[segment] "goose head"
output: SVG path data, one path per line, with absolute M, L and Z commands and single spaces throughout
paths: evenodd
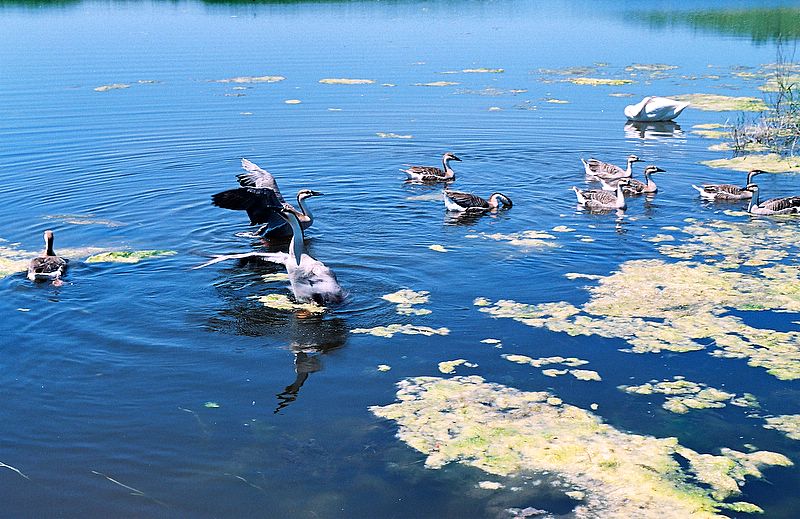
M 627 161 L 629 165 L 634 163 L 636 162 L 640 162 L 644 161 L 637 156 L 632 154 L 627 157 Z
M 305 200 L 305 199 L 317 196 L 323 196 L 323 193 L 309 189 L 303 189 L 299 191 L 297 196 L 298 200 Z
M 768 172 L 758 169 L 753 169 L 748 172 L 747 179 L 747 185 L 745 188 L 747 190 L 752 183 L 752 178 L 758 175 L 768 173 Z
M 489 199 L 499 206 L 500 203 L 506 208 L 512 208 L 513 204 L 512 200 L 507 196 L 499 192 L 495 192 L 490 195 Z
M 666 171 L 654 165 L 648 165 L 644 170 L 644 174 L 649 175 L 660 172 L 664 172 Z
M 443 155 L 443 161 L 445 162 L 452 161 L 456 161 L 460 162 L 462 160 L 461 159 L 451 152 L 448 152 Z

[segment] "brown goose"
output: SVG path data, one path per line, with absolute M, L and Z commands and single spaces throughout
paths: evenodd
M 622 209 L 626 209 L 626 203 L 623 188 L 629 183 L 629 179 L 621 179 L 618 184 L 615 191 L 597 190 L 581 190 L 574 186 L 572 188 L 576 195 L 579 204 L 591 210 Z
M 747 188 L 752 182 L 752 177 L 765 172 L 761 170 L 754 169 L 748 172 L 746 186 L 742 187 L 730 184 L 704 184 L 699 187 L 693 184 L 691 186 L 700 193 L 701 198 L 708 200 L 721 201 L 730 200 L 747 200 L 752 198 L 753 191 Z
M 632 175 L 632 163 L 643 161 L 635 155 L 629 155 L 627 159 L 627 169 L 622 169 L 621 167 L 592 158 L 587 161 L 581 158 L 587 176 L 595 177 L 610 181 L 617 180 L 621 178 L 630 178 Z
M 626 195 L 630 195 L 653 194 L 657 192 L 658 188 L 654 181 L 652 180 L 651 175 L 660 172 L 664 172 L 666 171 L 653 165 L 648 165 L 645 169 L 643 173 L 645 180 L 644 182 L 633 178 L 628 179 L 629 181 L 628 185 L 624 186 L 623 190 Z M 618 181 L 607 182 L 601 178 L 600 181 L 604 190 L 614 190 Z
M 759 202 L 759 186 L 753 183 L 748 185 L 747 189 L 751 191 L 753 195 L 750 201 L 747 211 L 752 214 L 761 215 L 777 215 L 800 214 L 800 196 L 793 196 L 769 199 L 763 202 Z
M 286 203 L 273 176 L 267 171 L 246 159 L 242 159 L 242 168 L 247 172 L 236 175 L 241 187 L 217 193 L 212 196 L 212 204 L 218 207 L 234 210 L 243 210 L 247 212 L 251 225 L 262 224 L 257 233 L 268 239 L 287 239 L 292 237 L 292 231 L 290 225 L 279 215 L 279 208 Z M 308 189 L 301 189 L 297 195 L 297 203 L 300 208 L 297 216 L 302 228 L 306 229 L 312 225 L 314 220 L 313 214 L 305 202 L 308 198 L 322 195 L 322 193 Z
M 54 234 L 50 229 L 44 232 L 45 247 L 45 251 L 39 256 L 30 260 L 27 276 L 30 281 L 45 281 L 50 280 L 57 285 L 61 284 L 61 277 L 67 268 L 68 260 L 56 255 L 53 249 Z
M 460 161 L 462 160 L 449 151 L 442 156 L 442 168 L 430 166 L 410 166 L 406 169 L 399 170 L 403 172 L 408 176 L 408 180 L 422 182 L 447 182 L 455 180 L 455 173 L 449 165 L 450 161 Z
M 443 195 L 445 206 L 448 211 L 455 211 L 467 213 L 482 213 L 495 210 L 502 205 L 504 208 L 510 208 L 514 205 L 509 197 L 501 193 L 497 192 L 493 193 L 486 199 L 473 194 L 463 192 L 448 190 L 444 190 Z

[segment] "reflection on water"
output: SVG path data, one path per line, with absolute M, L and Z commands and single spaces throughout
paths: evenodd
M 717 9 L 631 12 L 631 17 L 645 21 L 652 27 L 661 29 L 678 26 L 688 26 L 696 30 L 712 31 L 716 33 L 750 37 L 756 43 L 765 43 L 769 41 L 794 40 L 800 38 L 800 9 L 793 7 L 727 10 Z
M 625 137 L 633 139 L 642 139 L 655 140 L 669 138 L 683 138 L 684 134 L 679 124 L 670 121 L 668 122 L 627 122 L 624 127 Z

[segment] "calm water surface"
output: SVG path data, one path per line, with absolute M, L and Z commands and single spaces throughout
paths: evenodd
M 64 286 L 33 285 L 20 274 L 0 279 L 0 461 L 22 471 L 0 470 L 0 516 L 18 517 L 504 517 L 503 508 L 532 506 L 568 516 L 574 503 L 552 491 L 475 491 L 485 472 L 453 463 L 438 471 L 423 468 L 424 457 L 395 438 L 396 425 L 375 418 L 367 408 L 395 401 L 396 382 L 408 376 L 438 375 L 437 362 L 464 357 L 479 366 L 456 370 L 529 391 L 549 390 L 581 408 L 596 402 L 606 423 L 637 434 L 672 436 L 701 453 L 753 444 L 800 460 L 798 445 L 732 406 L 678 416 L 660 409 L 660 400 L 622 393 L 615 386 L 680 375 L 734 392 L 754 392 L 765 414 L 798 414 L 798 386 L 738 360 L 713 358 L 705 353 L 637 355 L 621 352 L 625 341 L 555 333 L 477 312 L 473 299 L 585 303 L 585 281 L 563 277 L 570 272 L 606 275 L 627 260 L 662 257 L 649 239 L 688 218 L 742 221 L 698 200 L 689 183 L 742 179 L 698 163 L 721 156 L 691 126 L 735 120 L 738 114 L 687 110 L 674 128 L 645 134 L 624 124 L 622 108 L 642 96 L 700 92 L 762 96 L 756 86 L 731 72 L 775 61 L 774 38 L 697 23 L 671 3 L 525 2 L 347 2 L 343 3 L 87 2 L 0 4 L 0 244 L 38 251 L 45 228 L 56 232 L 56 248 L 169 249 L 179 254 L 133 264 L 73 264 Z M 250 296 L 289 292 L 282 283 L 264 283 L 261 276 L 281 268 L 232 262 L 191 271 L 213 254 L 259 250 L 259 243 L 240 234 L 249 230 L 246 216 L 210 206 L 210 194 L 235 186 L 241 156 L 270 169 L 287 196 L 306 186 L 327 194 L 311 202 L 317 220 L 308 233 L 309 251 L 334 269 L 350 294 L 346 303 L 317 317 L 266 308 Z M 570 186 L 584 183 L 579 157 L 595 156 L 620 163 L 631 152 L 665 169 L 656 198 L 632 200 L 624 217 L 577 212 Z M 403 163 L 436 164 L 444 150 L 459 155 L 457 188 L 485 195 L 499 189 L 514 199 L 513 210 L 466 223 L 447 219 L 435 187 L 403 184 Z M 800 468 L 767 468 L 764 480 L 749 480 L 740 499 L 759 504 L 772 519 L 800 514 Z M 604 377 L 601 384 L 547 376 L 502 360 L 500 353 L 579 356 Z M 643 72 L 630 85 L 590 87 L 564 82 L 539 70 L 591 65 L 593 76 L 632 78 L 626 65 L 664 63 L 680 67 L 654 78 Z M 548 230 L 561 224 L 576 231 L 559 235 L 555 250 L 531 250 L 468 235 Z M 381 296 L 405 288 L 430 291 L 429 316 L 401 316 Z M 393 322 L 450 328 L 447 336 L 398 335 L 391 339 L 349 333 Z M 696 3 L 695 9 L 746 11 L 752 7 L 793 7 L 791 2 Z M 797 331 L 797 314 L 759 314 L 759 327 Z M 761 189 L 775 195 L 799 191 L 796 177 L 765 177 Z M 249 84 L 215 82 L 237 76 L 284 75 L 284 82 Z M 324 85 L 321 78 L 371 78 L 370 85 Z M 503 339 L 503 350 L 478 342 L 487 336 Z M 503 73 L 460 73 L 480 67 L 505 69 Z M 131 86 L 97 93 L 94 88 L 119 83 Z M 442 80 L 458 85 L 416 86 Z

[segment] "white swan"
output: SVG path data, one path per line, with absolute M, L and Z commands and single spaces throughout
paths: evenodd
M 676 118 L 690 104 L 687 102 L 682 102 L 667 98 L 654 96 L 648 96 L 637 104 L 625 106 L 624 113 L 628 120 L 640 122 L 666 121 L 670 121 Z
M 312 301 L 320 305 L 341 303 L 346 295 L 344 291 L 339 284 L 334 272 L 320 261 L 312 257 L 304 251 L 303 233 L 298 216 L 299 211 L 286 204 L 278 212 L 292 228 L 292 237 L 289 247 L 289 253 L 280 252 L 274 253 L 247 253 L 218 256 L 206 263 L 195 268 L 201 268 L 224 260 L 256 257 L 268 262 L 281 264 L 285 266 L 294 297 L 299 301 Z

